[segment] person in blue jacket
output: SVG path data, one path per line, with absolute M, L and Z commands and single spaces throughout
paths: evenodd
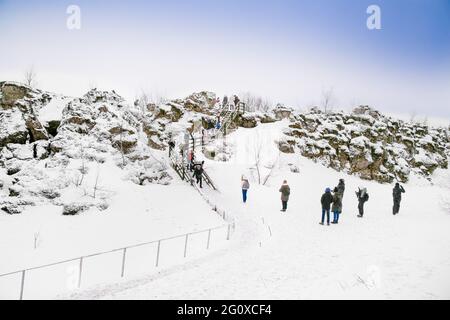
M 221 126 L 221 122 L 220 117 L 217 117 L 217 119 L 215 127 L 217 130 L 220 130 Z

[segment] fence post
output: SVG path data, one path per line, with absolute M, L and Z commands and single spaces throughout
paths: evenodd
M 158 241 L 157 252 L 156 263 L 156 267 L 158 267 L 159 263 L 160 248 L 161 240 Z
M 124 248 L 123 251 L 122 264 L 121 277 L 125 276 L 124 275 L 125 266 L 126 256 L 126 252 L 127 248 Z
M 206 249 L 208 250 L 210 245 L 210 239 L 211 233 L 211 229 L 209 229 L 208 232 L 207 245 Z
M 184 256 L 185 259 L 187 255 L 187 250 L 188 238 L 189 234 L 186 234 L 185 241 Z
M 20 296 L 20 300 L 23 300 L 24 287 L 25 279 L 25 272 L 27 271 L 23 270 L 22 272 L 21 283 Z
M 79 267 L 79 273 L 78 284 L 78 288 L 82 287 L 81 286 L 82 273 L 83 261 L 83 257 L 80 258 Z
M 205 150 L 205 138 L 203 133 L 202 132 L 201 143 L 202 147 L 202 151 L 204 154 Z

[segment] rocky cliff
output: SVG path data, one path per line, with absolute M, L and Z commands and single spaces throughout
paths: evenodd
M 367 106 L 360 106 L 348 114 L 340 112 L 336 113 L 323 113 L 316 108 L 304 113 L 297 113 L 289 126 L 285 131 L 286 139 L 280 143 L 280 149 L 284 152 L 298 152 L 303 156 L 322 163 L 337 170 L 359 175 L 363 179 L 374 180 L 385 183 L 389 183 L 397 180 L 405 183 L 413 173 L 428 178 L 436 168 L 447 168 L 449 153 L 449 128 L 433 128 L 426 125 L 415 123 L 410 123 L 384 116 L 379 112 Z

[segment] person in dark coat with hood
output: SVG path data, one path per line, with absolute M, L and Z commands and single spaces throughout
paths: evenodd
M 327 225 L 330 225 L 330 210 L 331 204 L 333 201 L 333 195 L 331 194 L 331 190 L 330 188 L 326 188 L 325 192 L 322 196 L 321 198 L 322 212 L 322 219 L 320 224 L 323 225 L 324 223 L 325 217 L 325 213 L 327 216 Z
M 337 192 L 341 195 L 343 196 L 345 189 L 345 183 L 344 179 L 340 179 L 337 187 L 335 188 L 337 188 Z
M 332 224 L 338 224 L 339 218 L 339 216 L 342 210 L 342 203 L 340 194 L 338 192 L 337 186 L 334 190 L 333 199 L 333 204 L 331 210 L 332 213 L 333 211 L 333 219 Z
M 193 168 L 194 174 L 195 179 L 196 177 L 196 183 L 200 185 L 200 188 L 202 188 L 202 177 L 204 169 L 203 170 L 204 161 L 200 162 L 202 163 L 198 163 L 194 164 Z
M 222 106 L 225 107 L 226 107 L 228 103 L 228 97 L 226 96 L 223 97 Z
M 402 193 L 405 193 L 405 189 L 398 183 L 397 182 L 393 190 L 393 203 L 394 201 L 393 208 L 393 215 L 395 215 L 399 213 L 400 208 L 400 204 L 402 197 Z
M 173 151 L 175 148 L 175 142 L 171 139 L 170 139 L 168 144 L 169 146 L 169 159 L 172 155 Z
M 289 199 L 290 193 L 290 188 L 285 179 L 280 189 L 279 188 L 279 192 L 281 192 L 282 210 L 280 211 L 285 212 L 287 209 L 287 204 Z
M 359 212 L 358 217 L 362 218 L 364 214 L 364 204 L 369 200 L 369 196 L 366 188 L 359 188 L 356 194 L 358 201 L 358 208 Z
M 337 192 L 336 190 L 335 195 L 340 198 L 340 213 L 342 213 L 342 208 L 343 198 L 345 190 L 345 183 L 344 179 L 340 178 L 339 181 L 338 185 L 336 186 Z

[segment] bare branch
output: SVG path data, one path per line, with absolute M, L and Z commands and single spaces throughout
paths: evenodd
M 96 197 L 96 193 L 98 189 L 98 183 L 100 171 L 100 166 L 98 165 L 96 178 L 94 187 L 93 196 L 94 200 Z
M 35 86 L 36 84 L 36 73 L 34 69 L 34 66 L 30 66 L 25 72 L 24 77 L 25 84 L 26 84 L 31 87 Z
M 330 87 L 330 88 L 322 90 L 322 107 L 324 112 L 327 113 L 331 111 L 332 111 L 333 105 L 335 102 L 335 98 L 334 91 L 333 87 Z

